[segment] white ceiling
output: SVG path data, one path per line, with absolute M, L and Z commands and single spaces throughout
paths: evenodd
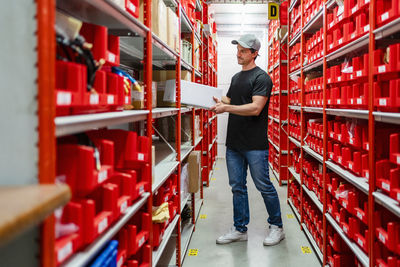
M 267 16 L 267 12 L 268 8 L 266 4 L 212 4 L 210 7 L 210 11 L 212 12 L 216 22 L 218 35 L 229 35 L 246 32 L 247 33 L 260 33 L 264 32 L 267 27 L 268 23 Z

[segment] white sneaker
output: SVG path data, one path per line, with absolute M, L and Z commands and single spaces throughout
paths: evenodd
M 277 244 L 286 237 L 284 233 L 283 228 L 279 228 L 279 227 L 274 225 L 270 225 L 268 233 L 266 237 L 263 242 L 263 245 L 268 246 L 272 246 Z
M 239 241 L 247 241 L 248 237 L 247 232 L 243 233 L 240 232 L 235 229 L 235 227 L 232 227 L 229 232 L 219 237 L 216 241 L 217 244 L 226 244 Z

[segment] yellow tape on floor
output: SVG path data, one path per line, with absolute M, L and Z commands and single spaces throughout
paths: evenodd
M 310 247 L 306 246 L 301 246 L 301 251 L 302 249 L 303 254 L 311 254 L 311 250 Z
M 198 254 L 198 249 L 190 249 L 188 255 L 189 256 L 197 256 Z

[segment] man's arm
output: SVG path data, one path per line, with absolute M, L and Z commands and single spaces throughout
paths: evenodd
M 230 104 L 231 99 L 230 98 L 226 96 L 222 96 L 221 101 L 222 103 L 226 104 Z
M 258 116 L 261 112 L 265 105 L 267 101 L 267 97 L 263 96 L 256 95 L 252 97 L 252 103 L 241 105 L 234 105 L 226 104 L 222 102 L 215 98 L 213 99 L 218 103 L 213 107 L 211 109 L 211 110 L 218 114 L 226 112 L 242 116 Z

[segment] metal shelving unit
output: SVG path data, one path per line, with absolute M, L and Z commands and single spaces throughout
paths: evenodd
M 322 156 L 313 150 L 308 146 L 307 145 L 303 145 L 303 147 L 302 147 L 305 152 L 310 155 L 316 159 L 321 163 L 323 163 L 323 156 Z
M 180 218 L 179 219 L 179 215 L 176 215 L 175 217 L 168 226 L 164 233 L 162 241 L 158 248 L 152 252 L 152 266 L 155 267 L 159 261 L 164 250 L 167 246 L 169 240 Z
M 300 174 L 299 174 L 295 171 L 293 167 L 289 167 L 288 169 L 291 174 L 296 180 L 300 185 L 301 183 L 301 181 Z
M 314 203 L 322 213 L 323 211 L 323 205 L 314 192 L 310 190 L 303 184 L 302 187 L 303 187 L 303 191 L 307 193 L 307 194 Z

